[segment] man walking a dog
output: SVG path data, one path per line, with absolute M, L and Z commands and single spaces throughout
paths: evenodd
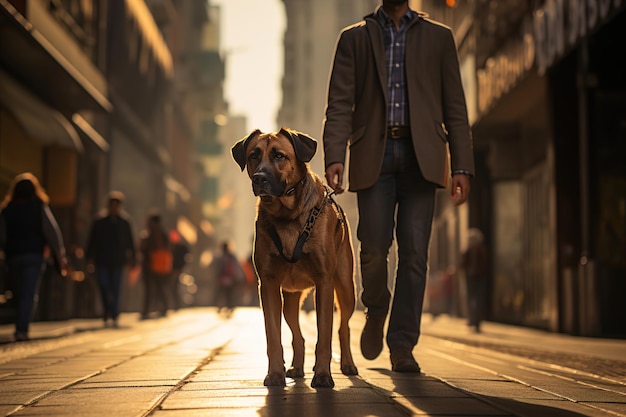
M 421 369 L 412 352 L 418 341 L 428 264 L 428 253 L 436 189 L 447 187 L 451 175 L 451 197 L 456 206 L 465 203 L 470 190 L 470 179 L 474 172 L 473 148 L 455 43 L 451 30 L 410 9 L 407 0 L 383 0 L 382 6 L 362 21 L 343 30 L 338 39 L 329 84 L 323 139 L 327 183 L 338 193 L 343 192 L 344 165 L 349 145 L 349 190 L 357 193 L 359 218 L 357 236 L 360 242 L 360 256 L 363 292 L 360 297 L 366 308 L 367 320 L 361 336 L 361 350 L 365 359 L 375 359 L 383 349 L 383 331 L 392 295 L 387 285 L 387 259 L 395 231 L 398 249 L 398 263 L 386 337 L 393 371 L 420 373 Z

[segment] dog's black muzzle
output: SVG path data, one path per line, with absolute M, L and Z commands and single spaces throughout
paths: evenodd
M 252 177 L 252 185 L 253 191 L 255 196 L 271 196 L 276 197 L 280 196 L 284 193 L 285 187 L 284 182 L 277 180 L 275 176 L 264 170 L 262 170 L 254 173 Z

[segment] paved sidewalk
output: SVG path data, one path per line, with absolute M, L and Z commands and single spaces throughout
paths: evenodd
M 510 347 L 512 351 L 539 351 L 545 354 L 549 353 L 587 356 L 593 358 L 626 362 L 626 339 L 616 339 L 581 337 L 549 332 L 530 328 L 483 321 L 480 333 L 475 333 L 466 324 L 466 320 L 459 318 L 447 316 L 441 316 L 434 318 L 426 313 L 423 321 L 422 332 L 424 334 L 484 347 Z
M 351 322 L 353 352 L 360 376 L 346 377 L 340 374 L 338 358 L 331 365 L 336 388 L 315 390 L 310 387 L 314 360 L 315 314 L 303 315 L 301 319 L 307 350 L 304 380 L 289 380 L 286 388 L 266 388 L 262 383 L 267 367 L 262 312 L 257 308 L 239 308 L 231 318 L 220 316 L 212 307 L 184 310 L 161 319 L 139 321 L 136 314 L 122 315 L 120 329 L 103 329 L 100 320 L 74 320 L 58 323 L 33 323 L 30 342 L 0 344 L 0 415 L 31 416 L 43 415 L 60 416 L 281 416 L 295 414 L 299 417 L 366 416 L 545 416 L 549 417 L 626 416 L 626 375 L 602 376 L 531 357 L 529 353 L 549 353 L 554 356 L 593 358 L 619 364 L 625 361 L 626 341 L 577 338 L 486 322 L 482 335 L 469 333 L 462 320 L 446 317 L 424 319 L 424 335 L 415 353 L 425 373 L 418 375 L 391 373 L 387 349 L 374 362 L 363 359 L 358 349 L 360 331 L 364 323 L 363 312 L 356 312 Z M 284 325 L 285 362 L 291 361 L 290 336 Z M 0 329 L 0 342 L 12 335 L 12 327 L 2 325 Z

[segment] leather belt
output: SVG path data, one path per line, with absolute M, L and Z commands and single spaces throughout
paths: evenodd
M 393 126 L 387 128 L 387 134 L 388 138 L 395 139 L 401 139 L 410 138 L 411 136 L 411 131 L 409 126 Z

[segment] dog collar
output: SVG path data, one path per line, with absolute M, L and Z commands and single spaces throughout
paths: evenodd
M 288 258 L 284 253 L 283 246 L 277 231 L 274 226 L 270 224 L 268 232 L 280 254 L 285 260 L 291 263 L 295 263 L 301 258 L 304 244 L 308 239 L 315 223 L 320 214 L 323 210 L 329 198 L 333 201 L 326 188 L 324 194 L 320 208 L 314 206 L 310 211 L 303 229 L 298 239 L 291 258 Z M 293 187 L 295 189 L 297 185 Z
M 304 184 L 306 180 L 306 176 L 304 176 L 302 180 L 301 180 L 292 187 L 287 190 L 284 194 L 288 196 L 291 196 L 296 190 L 298 186 Z

